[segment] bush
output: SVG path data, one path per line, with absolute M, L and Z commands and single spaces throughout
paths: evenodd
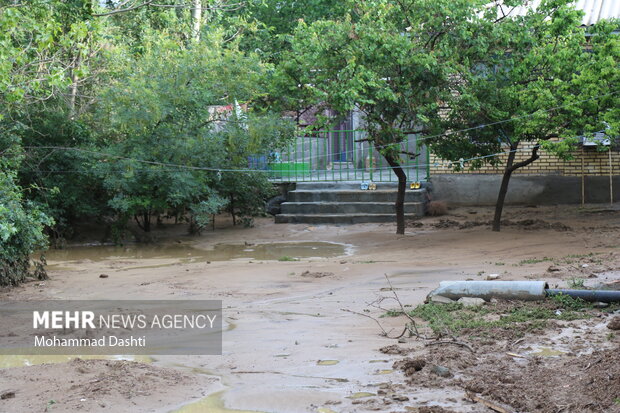
M 45 279 L 47 276 L 43 267 L 45 262 L 43 257 L 32 266 L 30 256 L 38 250 L 44 249 L 47 245 L 47 240 L 44 234 L 44 226 L 53 224 L 52 220 L 48 217 L 35 205 L 31 202 L 24 202 L 22 196 L 22 189 L 15 184 L 15 176 L 11 173 L 0 170 L 0 286 L 16 285 L 24 281 L 26 277 L 33 276 L 39 279 Z

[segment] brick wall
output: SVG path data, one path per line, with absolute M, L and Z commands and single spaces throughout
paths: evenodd
M 575 159 L 564 161 L 542 150 L 539 151 L 540 158 L 524 168 L 517 169 L 513 174 L 534 175 L 548 175 L 581 176 L 583 158 L 583 168 L 585 175 L 592 176 L 609 175 L 610 170 L 608 152 L 598 152 L 596 148 L 576 150 L 573 155 Z M 441 159 L 431 153 L 430 160 L 430 175 L 447 174 L 502 174 L 507 155 L 506 153 L 498 157 L 502 162 L 496 167 L 485 165 L 479 169 L 470 170 L 468 164 L 464 163 L 465 169 L 458 172 L 451 167 L 449 162 Z M 529 158 L 534 142 L 527 142 L 521 144 L 517 152 L 515 163 Z M 615 176 L 620 174 L 620 151 L 612 150 L 612 172 Z

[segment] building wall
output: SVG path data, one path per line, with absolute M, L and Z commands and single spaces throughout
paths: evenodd
M 578 150 L 573 153 L 574 159 L 565 162 L 554 155 L 541 150 L 539 152 L 540 158 L 531 164 L 515 171 L 513 175 L 549 175 L 582 176 L 582 158 L 583 160 L 583 173 L 587 176 L 608 176 L 610 172 L 609 153 L 597 151 L 595 147 L 582 150 Z M 455 171 L 449 162 L 432 155 L 430 159 L 430 176 L 445 174 L 502 174 L 507 156 L 506 153 L 498 157 L 502 162 L 497 166 L 486 165 L 479 169 L 471 170 L 465 162 L 463 171 Z M 534 145 L 533 141 L 520 145 L 515 160 L 517 162 L 527 159 L 531 154 L 531 150 Z M 612 175 L 620 175 L 620 152 L 612 149 L 611 153 L 612 159 Z

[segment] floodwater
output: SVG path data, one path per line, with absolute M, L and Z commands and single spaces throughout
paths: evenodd
M 119 259 L 174 259 L 180 262 L 225 261 L 240 259 L 292 261 L 304 258 L 331 258 L 350 254 L 351 247 L 344 244 L 328 242 L 269 242 L 271 243 L 216 244 L 210 249 L 201 249 L 191 245 L 183 244 L 135 244 L 124 246 L 99 245 L 95 246 L 79 246 L 58 250 L 50 250 L 45 253 L 48 262 L 64 262 L 99 261 Z
M 246 410 L 239 410 L 226 408 L 222 399 L 223 392 L 218 392 L 200 400 L 186 405 L 179 409 L 174 411 L 173 413 L 206 413 L 204 412 L 213 413 L 256 413 L 259 411 L 253 410 L 252 411 Z

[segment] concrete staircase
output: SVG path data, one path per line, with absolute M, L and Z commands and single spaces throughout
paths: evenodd
M 288 192 L 287 201 L 281 204 L 281 213 L 275 216 L 275 223 L 343 224 L 394 222 L 395 218 L 394 204 L 397 193 L 397 183 L 377 183 L 377 190 L 360 190 L 360 182 L 318 182 L 308 183 L 298 182 L 295 190 Z M 425 188 L 415 190 L 407 189 L 405 200 L 405 218 L 410 219 L 424 215 L 427 198 Z

